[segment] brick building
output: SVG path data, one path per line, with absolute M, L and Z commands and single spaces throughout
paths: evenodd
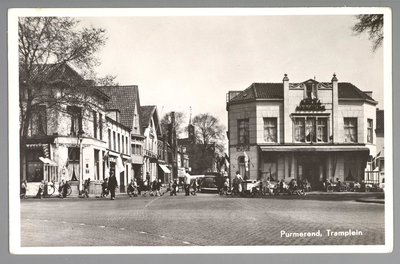
M 376 138 L 374 134 L 376 123 L 376 107 L 377 103 L 371 96 L 372 92 L 363 92 L 351 83 L 339 82 L 335 74 L 330 82 L 319 82 L 312 79 L 299 83 L 290 83 L 286 73 L 282 83 L 254 83 L 244 91 L 230 91 L 227 95 L 227 100 L 230 167 L 230 174 L 234 175 L 237 170 L 244 176 L 251 179 L 268 178 L 275 180 L 307 179 L 315 190 L 321 188 L 322 182 L 327 179 L 335 181 L 338 177 L 341 181 L 362 181 L 367 163 L 376 155 Z

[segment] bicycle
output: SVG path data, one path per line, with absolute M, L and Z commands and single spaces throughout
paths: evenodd
M 48 187 L 47 185 L 48 191 L 48 195 L 51 196 L 55 193 L 56 189 L 58 192 L 60 197 L 61 195 L 62 197 L 62 189 L 57 188 L 53 180 L 50 185 L 49 183 Z M 72 192 L 71 186 L 67 185 L 67 196 L 71 196 L 70 195 Z

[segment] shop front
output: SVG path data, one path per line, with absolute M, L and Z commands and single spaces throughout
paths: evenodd
M 259 155 L 260 161 L 260 165 L 259 178 L 273 181 L 284 180 L 287 184 L 293 179 L 309 182 L 313 190 L 323 190 L 323 183 L 327 180 L 334 182 L 338 180 L 343 182 L 348 181 L 356 181 L 361 182 L 364 177 L 364 170 L 369 154 L 369 148 L 360 146 L 358 147 L 346 147 L 316 146 L 306 148 L 302 146 L 280 147 L 260 146 L 260 151 Z

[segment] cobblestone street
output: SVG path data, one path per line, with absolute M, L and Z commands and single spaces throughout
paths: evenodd
M 244 245 L 383 245 L 385 236 L 384 223 L 384 204 L 360 203 L 351 198 L 347 199 L 320 195 L 311 195 L 303 197 L 291 196 L 271 196 L 256 198 L 237 198 L 221 196 L 214 194 L 203 194 L 187 197 L 180 193 L 175 197 L 165 195 L 161 197 L 140 197 L 130 198 L 125 195 L 119 195 L 116 200 L 97 198 L 80 199 L 76 198 L 27 199 L 21 202 L 21 247 L 42 246 L 185 246 Z M 317 232 L 319 229 L 322 237 L 282 237 L 281 233 Z M 338 232 L 343 231 L 361 231 L 363 235 L 343 236 L 327 236 L 327 229 Z

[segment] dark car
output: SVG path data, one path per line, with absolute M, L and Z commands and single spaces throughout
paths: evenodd
M 206 173 L 202 179 L 201 186 L 201 192 L 218 192 L 220 188 L 221 179 L 221 175 L 218 173 Z

